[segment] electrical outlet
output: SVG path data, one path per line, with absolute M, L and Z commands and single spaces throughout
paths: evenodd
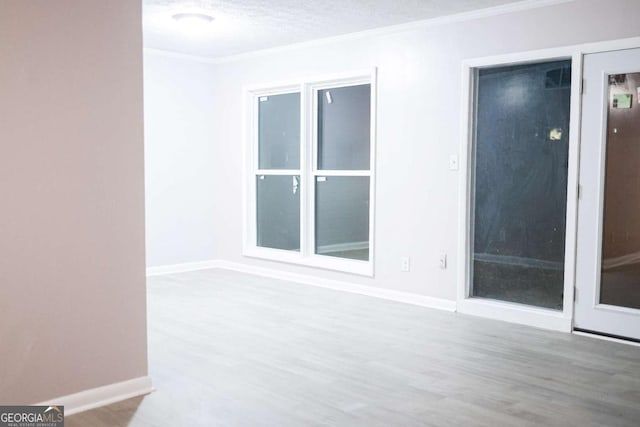
M 409 272 L 410 270 L 410 258 L 408 257 L 401 257 L 401 265 L 400 267 L 402 272 Z
M 442 269 L 446 269 L 447 267 L 447 255 L 446 253 L 442 253 L 440 256 L 439 263 L 440 268 Z

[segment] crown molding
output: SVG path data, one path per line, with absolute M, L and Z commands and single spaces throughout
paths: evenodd
M 279 53 L 304 49 L 335 43 L 400 33 L 415 30 L 426 29 L 484 18 L 557 5 L 574 2 L 577 0 L 524 0 L 519 2 L 438 17 L 378 28 L 339 35 L 310 40 L 302 42 L 219 57 L 200 56 L 153 48 L 144 48 L 145 52 L 174 58 L 191 60 L 211 64 L 221 64 L 245 60 Z

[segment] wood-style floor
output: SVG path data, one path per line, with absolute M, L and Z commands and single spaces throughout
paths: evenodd
M 149 395 L 68 417 L 66 426 L 426 426 L 640 426 L 640 348 L 626 345 L 450 313 L 341 292 L 221 270 L 208 270 L 148 278 L 150 373 L 157 391 Z

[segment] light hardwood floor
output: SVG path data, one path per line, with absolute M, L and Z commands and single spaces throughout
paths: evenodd
M 303 285 L 220 270 L 207 270 L 156 277 L 148 279 L 150 373 L 157 391 L 149 395 L 68 417 L 67 426 L 464 426 L 640 426 L 640 348 L 562 333 L 558 333 Z

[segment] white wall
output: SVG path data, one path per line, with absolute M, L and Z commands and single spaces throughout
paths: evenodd
M 582 0 L 576 2 L 456 23 L 421 28 L 392 34 L 341 40 L 331 43 L 238 59 L 215 66 L 214 133 L 214 153 L 212 166 L 217 173 L 210 193 L 225 205 L 214 210 L 216 229 L 214 236 L 220 259 L 443 298 L 455 300 L 458 239 L 458 174 L 448 170 L 448 155 L 458 152 L 460 140 L 461 88 L 461 63 L 463 59 L 637 36 L 637 19 L 640 15 L 640 3 L 636 0 Z M 377 189 L 375 279 L 368 278 L 242 257 L 242 86 L 378 67 L 378 104 Z M 400 272 L 400 256 L 412 257 L 412 272 Z M 438 266 L 439 253 L 448 253 L 449 269 L 441 270 Z
M 0 1 L 0 403 L 5 404 L 31 404 L 147 375 L 146 295 L 144 249 L 144 190 L 141 2 L 125 0 L 62 0 L 54 1 Z
M 145 150 L 147 266 L 151 267 L 212 259 L 216 257 L 215 226 L 215 209 L 224 209 L 226 204 L 212 192 L 214 179 L 226 179 L 216 174 L 214 152 L 213 129 L 218 119 L 214 115 L 214 101 L 217 83 L 212 74 L 212 66 L 207 64 L 188 59 L 164 56 L 148 51 L 144 54 Z

